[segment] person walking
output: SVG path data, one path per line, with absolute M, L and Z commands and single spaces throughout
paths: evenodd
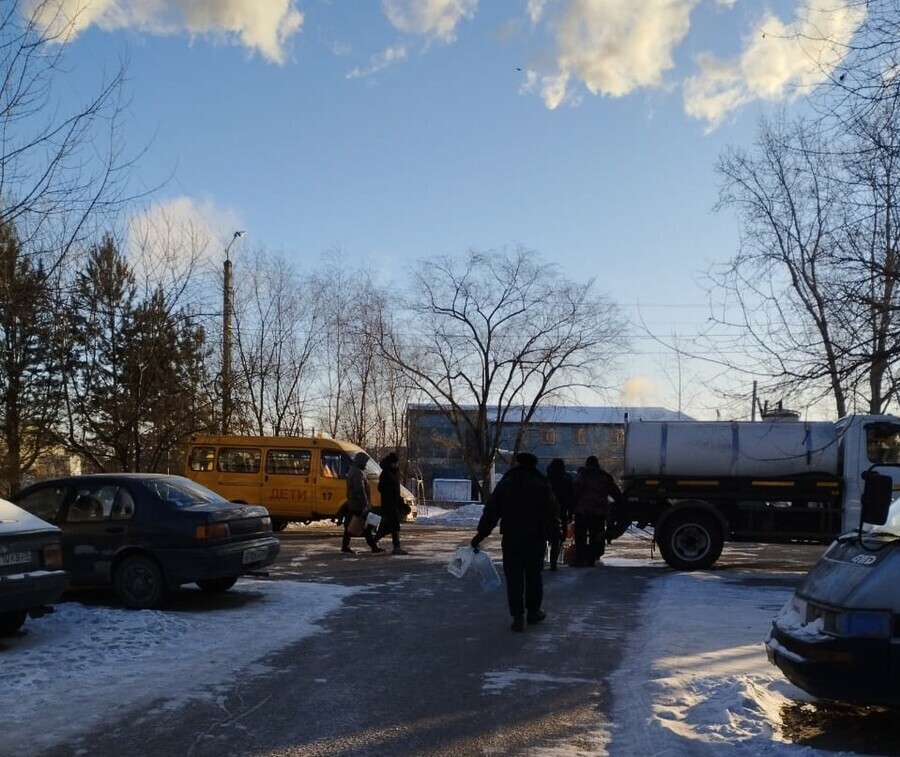
M 556 532 L 549 535 L 549 562 L 551 571 L 556 571 L 562 544 L 565 540 L 566 533 L 573 516 L 574 497 L 573 478 L 566 470 L 564 461 L 559 458 L 554 458 L 547 467 L 547 477 L 558 506 L 561 528 Z
M 391 535 L 393 549 L 391 555 L 408 555 L 409 553 L 402 549 L 400 541 L 400 524 L 401 510 L 404 504 L 401 494 L 401 488 L 399 478 L 399 459 L 397 453 L 391 452 L 381 460 L 380 464 L 382 469 L 378 484 L 381 501 L 381 521 L 374 537 L 375 544 L 387 534 Z
M 594 567 L 597 559 L 605 553 L 605 532 L 610 498 L 619 503 L 622 499 L 622 494 L 611 475 L 602 469 L 596 456 L 591 455 L 587 459 L 585 465 L 579 469 L 573 484 L 574 492 L 574 525 L 576 552 L 575 567 Z
M 364 519 L 370 508 L 369 486 L 365 473 L 365 468 L 369 458 L 367 453 L 360 451 L 354 457 L 346 481 L 346 506 L 347 510 L 344 519 L 344 528 L 341 552 L 351 554 L 356 553 L 350 546 L 351 533 L 349 529 L 353 516 L 358 516 Z M 370 530 L 364 528 L 363 535 L 366 542 L 374 553 L 384 552 L 382 548 L 378 547 Z
M 542 575 L 544 552 L 549 535 L 560 531 L 560 525 L 556 502 L 549 483 L 537 467 L 537 458 L 529 453 L 518 453 L 516 463 L 503 477 L 488 499 L 471 543 L 472 548 L 477 550 L 480 543 L 487 538 L 499 522 L 500 526 L 503 569 L 507 587 L 507 602 L 512 621 L 511 629 L 516 632 L 524 631 L 525 623 L 534 624 L 544 621 Z

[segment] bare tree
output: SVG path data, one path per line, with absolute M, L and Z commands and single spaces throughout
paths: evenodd
M 237 304 L 235 312 L 237 349 L 240 367 L 238 415 L 246 422 L 245 428 L 259 434 L 294 435 L 303 433 L 312 373 L 314 353 L 320 341 L 323 303 L 314 290 L 315 284 L 303 278 L 283 259 L 260 252 L 239 279 Z
M 62 85 L 69 73 L 65 66 L 66 45 L 78 18 L 66 18 L 61 2 L 40 0 L 28 4 L 7 2 L 0 11 L 0 131 L 3 135 L 3 149 L 0 153 L 0 224 L 14 227 L 27 254 L 39 256 L 50 273 L 74 246 L 80 246 L 94 231 L 89 222 L 119 209 L 125 201 L 124 182 L 134 161 L 124 159 L 119 133 L 125 67 L 121 64 L 111 77 L 99 83 L 94 94 L 77 103 Z M 23 9 L 31 10 L 28 16 L 20 15 Z
M 743 238 L 740 252 L 710 275 L 720 301 L 715 318 L 742 331 L 737 345 L 747 356 L 740 362 L 723 355 L 722 363 L 760 377 L 768 390 L 810 405 L 828 397 L 839 416 L 861 406 L 870 412 L 882 412 L 898 392 L 890 366 L 900 347 L 897 304 L 898 201 L 900 194 L 896 162 L 900 143 L 893 103 L 885 101 L 876 109 L 867 109 L 851 119 L 844 113 L 846 132 L 842 140 L 821 136 L 828 124 L 778 120 L 761 122 L 755 152 L 729 149 L 717 165 L 723 180 L 719 206 L 736 208 L 742 221 Z
M 458 258 L 422 261 L 414 270 L 404 311 L 396 324 L 379 332 L 379 344 L 383 357 L 403 371 L 418 391 L 441 408 L 453 427 L 474 481 L 479 482 L 482 498 L 490 494 L 492 467 L 499 448 L 504 424 L 518 423 L 515 447 L 518 451 L 533 414 L 544 401 L 566 397 L 577 387 L 597 388 L 598 381 L 612 364 L 624 343 L 625 325 L 617 307 L 594 291 L 594 281 L 574 282 L 563 279 L 555 266 L 543 263 L 537 254 L 520 248 L 508 253 L 471 251 Z

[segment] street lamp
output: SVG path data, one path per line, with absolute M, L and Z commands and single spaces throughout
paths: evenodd
M 223 333 L 222 356 L 222 434 L 226 435 L 229 431 L 232 408 L 232 322 L 233 300 L 232 267 L 229 255 L 231 247 L 238 238 L 244 235 L 245 230 L 239 230 L 234 232 L 233 236 L 225 248 L 223 306 Z

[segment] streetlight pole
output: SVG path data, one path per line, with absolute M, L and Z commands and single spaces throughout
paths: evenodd
M 223 333 L 222 356 L 222 417 L 221 426 L 222 434 L 226 436 L 229 432 L 232 409 L 232 328 L 233 300 L 232 265 L 229 256 L 230 250 L 235 241 L 245 233 L 242 229 L 234 232 L 233 236 L 225 248 L 223 299 Z

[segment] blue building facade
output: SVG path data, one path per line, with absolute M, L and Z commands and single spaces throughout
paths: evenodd
M 529 424 L 520 448 L 537 456 L 542 471 L 553 458 L 563 458 L 568 470 L 575 471 L 591 455 L 596 455 L 603 466 L 618 478 L 623 471 L 624 431 L 625 420 L 692 420 L 687 415 L 660 407 L 607 406 L 599 407 L 572 406 L 546 406 L 538 409 Z M 471 475 L 464 463 L 462 447 L 453 426 L 439 407 L 425 404 L 407 406 L 409 461 L 414 472 L 424 481 L 426 497 L 431 497 L 431 483 L 435 478 L 470 479 Z M 512 460 L 515 439 L 519 429 L 519 423 L 506 423 L 501 431 L 500 453 L 495 464 L 495 477 L 502 476 Z

